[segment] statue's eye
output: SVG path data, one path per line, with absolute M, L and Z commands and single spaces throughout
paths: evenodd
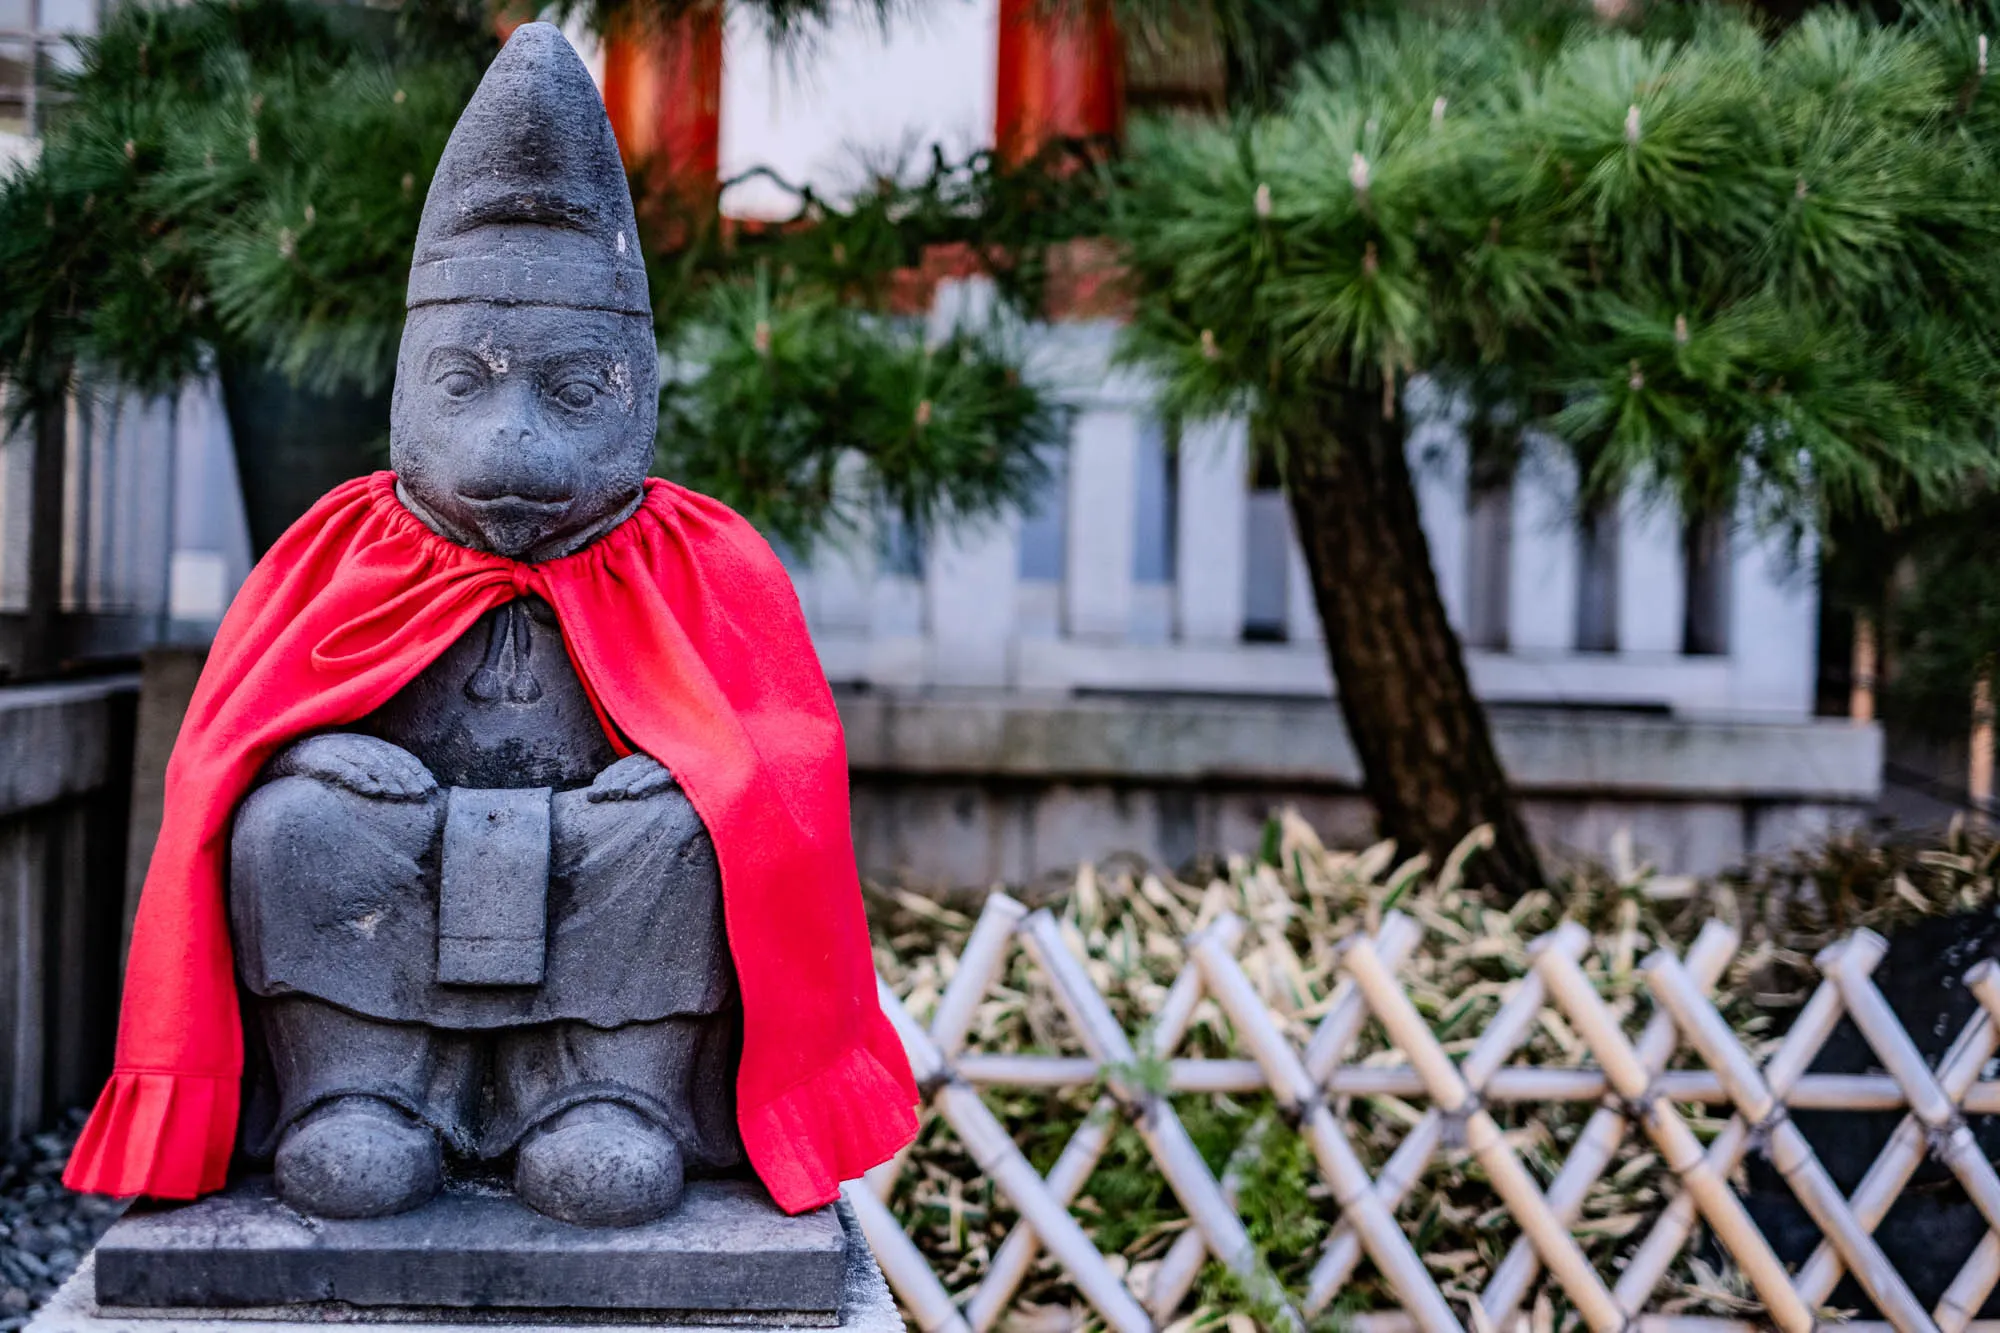
M 440 386 L 445 394 L 452 399 L 466 399 L 479 389 L 479 377 L 469 370 L 463 369 L 454 369 L 445 373 L 439 381 Z
M 573 380 L 565 383 L 557 389 L 555 396 L 564 406 L 577 411 L 588 410 L 596 401 L 600 393 L 596 386 L 585 380 Z

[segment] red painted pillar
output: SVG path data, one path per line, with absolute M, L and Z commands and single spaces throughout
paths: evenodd
M 1063 0 L 1052 12 L 1047 0 L 999 0 L 995 144 L 1001 160 L 1014 164 L 1030 158 L 1052 140 L 1114 138 L 1122 135 L 1125 109 L 1123 44 L 1108 0 Z
M 1014 166 L 1031 159 L 1054 140 L 1114 141 L 1122 137 L 1126 109 L 1124 43 L 1107 0 L 1012 0 L 999 0 L 995 143 L 1000 162 Z M 1077 238 L 1050 248 L 1043 314 L 1051 319 L 1122 317 L 1128 313 L 1116 253 L 1109 243 L 1095 238 Z
M 646 193 L 671 208 L 713 210 L 717 194 L 723 58 L 723 15 L 720 3 L 703 6 L 670 20 L 651 21 L 606 39 L 603 95 L 626 168 L 642 176 Z

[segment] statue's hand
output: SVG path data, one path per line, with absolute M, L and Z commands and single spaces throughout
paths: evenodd
M 612 764 L 599 773 L 587 792 L 587 798 L 591 803 L 642 799 L 668 790 L 676 785 L 671 773 L 655 759 L 645 754 L 634 754 Z
M 413 754 L 389 742 L 373 737 L 352 733 L 331 733 L 308 738 L 281 752 L 269 767 L 270 776 L 306 776 L 344 788 L 360 795 L 394 801 L 421 801 L 438 788 L 435 777 Z

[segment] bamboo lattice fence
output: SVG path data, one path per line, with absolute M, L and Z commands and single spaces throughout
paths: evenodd
M 1806 1332 L 1835 1317 L 1827 1302 L 1847 1274 L 1883 1316 L 1846 1325 L 1859 1331 L 1964 1333 L 2000 1278 L 2000 1177 L 1976 1145 L 1965 1115 L 2000 1113 L 2000 1083 L 1981 1078 L 2000 1045 L 2000 968 L 1983 961 L 1965 978 L 1980 1007 L 1933 1069 L 1870 978 L 1887 946 L 1864 928 L 1818 951 L 1810 994 L 1780 1037 L 1712 992 L 1741 959 L 1739 930 L 1711 919 L 1684 942 L 1635 958 L 1634 914 L 1610 937 L 1565 920 L 1527 941 L 1517 977 L 1490 985 L 1479 1029 L 1464 1030 L 1466 1007 L 1407 977 L 1428 927 L 1466 934 L 1465 920 L 1428 905 L 1364 913 L 1326 952 L 1325 987 L 1311 985 L 1282 932 L 1230 911 L 1216 886 L 1191 924 L 1168 982 L 1120 1019 L 1106 995 L 1117 969 L 1085 947 L 1075 923 L 995 893 L 925 995 L 878 987 L 929 1103 L 1014 1220 L 956 1293 L 890 1206 L 911 1155 L 881 1166 L 847 1194 L 910 1319 L 924 1331 L 983 1332 L 1006 1319 L 1038 1264 L 1052 1265 L 1096 1320 L 1122 1333 L 1163 1328 L 1183 1317 L 1205 1263 L 1228 1268 L 1264 1323 L 1300 1329 L 1334 1311 L 1371 1333 L 1577 1328 L 1672 1333 Z M 1281 1285 L 1239 1215 L 1239 1188 L 1270 1140 L 1269 1120 L 1257 1122 L 1218 1172 L 1203 1159 L 1177 1109 L 1194 1096 L 1264 1097 L 1304 1143 L 1331 1216 L 1303 1284 Z M 1991 1228 L 1935 1308 L 1923 1307 L 1871 1235 L 1926 1158 L 1946 1166 Z M 1144 1263 L 1102 1252 L 1072 1207 L 1123 1125 L 1135 1132 L 1185 1217 Z M 1432 1174 L 1449 1170 L 1491 1196 L 1478 1230 L 1496 1239 L 1495 1257 L 1468 1267 L 1412 1243 L 1411 1206 Z M 1903 1111 L 1894 1134 L 1851 1196 L 1834 1184 L 1788 1110 Z M 1739 1164 L 1752 1151 L 1765 1153 L 1824 1237 L 1804 1265 L 1786 1266 L 1757 1228 L 1736 1188 Z M 1064 1090 L 1092 1101 L 1051 1166 L 1039 1171 L 987 1098 L 1020 1089 Z M 968 1049 L 986 1008 L 1022 1003 L 1024 966 L 1061 1016 L 1061 1037 L 1046 1014 L 1034 1026 L 1059 1054 Z M 1808 1072 L 1843 1016 L 1857 1027 L 1883 1073 Z M 1600 1196 L 1646 1172 L 1660 1181 L 1652 1208 L 1625 1216 L 1607 1244 Z M 1716 1302 L 1690 1302 L 1675 1274 L 1701 1246 L 1727 1258 Z M 1356 1128 L 1360 1107 L 1398 1107 L 1403 1132 L 1391 1151 Z M 1469 955 L 1504 953 L 1510 918 L 1483 913 L 1492 940 L 1460 939 Z M 1206 1029 L 1205 1057 L 1178 1055 L 1196 1025 Z M 1569 1123 L 1553 1153 L 1543 1120 Z M 1244 966 L 1254 945 L 1260 979 Z

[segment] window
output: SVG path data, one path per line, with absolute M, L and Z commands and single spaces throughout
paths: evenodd
M 1578 545 L 1579 551 L 1577 616 L 1575 642 L 1579 652 L 1614 652 L 1618 650 L 1620 519 L 1617 502 L 1604 502 L 1584 510 L 1579 517 Z
M 1021 518 L 1018 575 L 1023 582 L 1061 583 L 1065 573 L 1068 473 L 1067 448 L 1055 447 L 1045 456 L 1046 474 L 1039 492 L 1023 505 Z
M 878 527 L 878 553 L 881 573 L 888 576 L 921 580 L 925 574 L 925 536 L 920 527 L 911 523 L 898 513 L 892 510 L 884 513 Z
M 37 47 L 37 16 L 34 0 L 0 0 L 0 134 L 26 137 L 32 134 L 38 121 L 34 54 Z
M 1726 655 L 1729 651 L 1730 586 L 1732 569 L 1731 524 L 1722 517 L 1711 517 L 1690 522 L 1684 529 L 1683 545 L 1686 588 L 1682 652 L 1691 655 Z
M 1177 451 L 1163 422 L 1150 418 L 1142 424 L 1138 445 L 1133 580 L 1140 585 L 1172 584 L 1176 572 Z
M 1246 500 L 1245 529 L 1246 542 L 1243 639 L 1250 642 L 1282 642 L 1287 640 L 1290 520 L 1273 448 L 1253 448 L 1249 494 Z
M 1503 652 L 1509 648 L 1515 468 L 1511 459 L 1500 461 L 1474 457 L 1467 495 L 1465 642 L 1470 647 Z
M 48 79 L 51 69 L 74 62 L 69 36 L 95 30 L 96 0 L 0 0 L 0 166 L 22 146 L 18 141 L 33 136 L 46 121 L 49 98 Z

